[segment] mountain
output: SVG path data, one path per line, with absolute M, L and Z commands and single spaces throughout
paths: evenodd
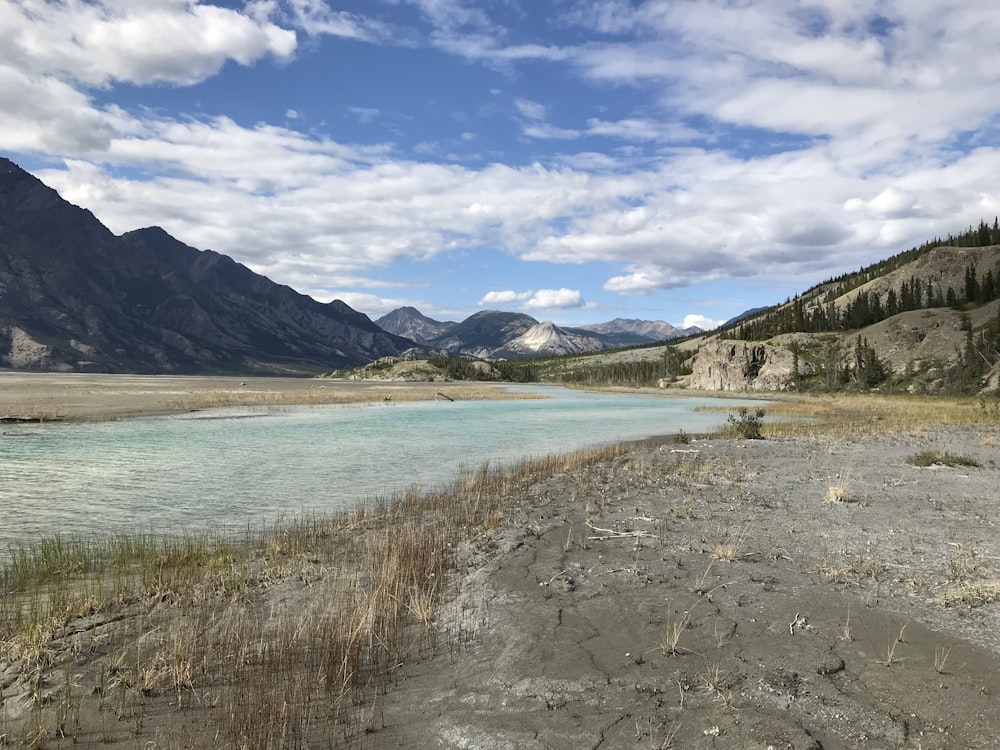
M 483 358 L 496 357 L 495 352 L 505 349 L 508 342 L 520 336 L 526 331 L 539 322 L 526 314 L 489 310 L 479 312 L 448 329 L 444 334 L 429 341 L 428 345 L 448 350 L 453 353 L 461 353 Z
M 606 335 L 617 335 L 638 339 L 628 343 L 646 343 L 666 340 L 704 332 L 701 328 L 693 327 L 681 329 L 663 321 L 652 321 L 617 318 L 608 322 L 581 326 L 582 329 Z
M 0 158 L 0 365 L 17 369 L 154 373 L 223 373 L 302 374 L 361 364 L 411 348 L 414 342 L 383 331 L 365 316 L 339 301 L 323 304 L 260 275 L 222 254 L 188 247 L 156 226 L 116 236 L 88 211 L 74 206 L 10 160 Z
M 441 349 L 457 354 L 466 354 L 489 359 L 521 357 L 553 356 L 648 344 L 702 332 L 699 328 L 680 329 L 661 321 L 650 321 L 618 319 L 605 323 L 573 327 L 561 327 L 549 322 L 542 323 L 525 314 L 483 310 L 460 323 L 435 321 L 412 307 L 401 307 L 378 319 L 376 323 L 386 331 L 405 337 L 425 346 Z
M 376 324 L 384 330 L 390 333 L 407 338 L 419 344 L 426 345 L 433 340 L 443 336 L 458 324 L 454 322 L 442 322 L 434 320 L 420 313 L 416 308 L 407 306 L 398 308 L 376 320 Z
M 554 356 L 602 350 L 608 348 L 606 340 L 595 334 L 589 334 L 581 329 L 566 329 L 558 327 L 551 322 L 543 322 L 532 326 L 515 338 L 508 341 L 501 350 L 495 352 L 494 356 L 518 357 L 533 356 Z
M 864 268 L 818 284 L 782 304 L 746 312 L 700 342 L 693 342 L 691 385 L 696 388 L 734 390 L 822 389 L 895 390 L 917 393 L 994 394 L 1000 384 L 1000 226 L 994 221 L 992 230 L 986 223 L 943 241 L 937 239 Z

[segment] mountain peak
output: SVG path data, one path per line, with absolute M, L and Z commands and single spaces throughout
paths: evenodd
M 116 237 L 87 210 L 71 205 L 50 188 L 5 158 L 0 163 L 0 264 L 0 365 L 20 369 L 132 372 L 205 372 L 305 374 L 365 363 L 407 350 L 413 342 L 381 331 L 367 317 L 345 306 L 328 306 L 259 275 L 229 257 L 187 246 L 159 227 L 148 227 Z

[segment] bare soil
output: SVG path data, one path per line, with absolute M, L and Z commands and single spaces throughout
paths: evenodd
M 1000 604 L 976 596 L 993 590 L 1000 553 L 996 516 L 999 430 L 945 428 L 855 444 L 823 437 L 760 441 L 714 440 L 643 446 L 610 463 L 540 479 L 489 550 L 471 553 L 457 597 L 436 621 L 443 630 L 452 618 L 478 621 L 475 637 L 461 653 L 444 653 L 405 668 L 406 678 L 387 695 L 370 746 L 446 748 L 990 748 L 1000 746 Z M 906 459 L 929 448 L 978 459 L 981 468 L 914 467 Z
M 393 681 L 357 706 L 365 731 L 341 716 L 321 726 L 322 743 L 294 733 L 270 738 L 261 747 L 584 748 L 932 748 L 1000 748 L 1000 536 L 997 532 L 1000 427 L 942 427 L 854 441 L 822 436 L 764 440 L 709 439 L 680 443 L 669 438 L 634 444 L 623 455 L 582 468 L 557 470 L 514 485 L 517 496 L 497 527 L 460 544 L 440 602 L 413 623 L 410 655 L 392 670 Z M 148 599 L 111 617 L 92 610 L 67 623 L 37 658 L 44 669 L 26 669 L 25 660 L 0 662 L 0 746 L 160 748 L 231 747 L 227 738 L 266 705 L 227 698 L 227 680 L 245 653 L 269 653 L 266 640 L 245 643 L 180 677 L 176 673 L 184 633 L 209 633 L 226 626 L 235 610 L 268 632 L 295 637 L 333 605 L 328 594 L 346 569 L 278 551 L 283 565 L 236 592 L 201 591 L 201 604 Z M 295 727 L 296 710 L 319 727 L 323 704 L 265 703 L 284 726 Z M 129 656 L 155 642 L 165 658 L 144 689 L 140 669 L 128 671 Z M 908 461 L 921 451 L 942 451 L 978 462 L 973 467 L 915 466 Z M 100 414 L 112 401 L 93 402 L 98 386 L 84 385 L 78 413 Z M 148 411 L 163 408 L 159 394 L 144 403 Z

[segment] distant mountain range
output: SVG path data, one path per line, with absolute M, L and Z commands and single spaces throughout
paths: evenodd
M 493 358 L 577 353 L 652 342 L 688 333 L 661 322 L 619 320 L 581 328 L 563 328 L 517 313 L 482 311 L 459 323 L 434 321 L 413 308 L 399 308 L 376 322 L 338 300 L 325 304 L 276 283 L 217 252 L 189 247 L 156 226 L 116 236 L 88 211 L 71 204 L 12 161 L 0 157 L 0 367 L 28 370 L 157 373 L 308 374 L 357 366 L 422 348 Z
M 339 301 L 324 304 L 259 275 L 224 255 L 187 246 L 155 226 L 116 237 L 88 211 L 72 205 L 14 163 L 0 157 L 0 366 L 20 369 L 154 373 L 230 373 L 313 374 L 334 368 L 360 365 L 413 347 L 413 341 L 383 331 L 366 316 Z
M 423 346 L 456 354 L 464 354 L 486 359 L 513 358 L 575 354 L 658 342 L 702 332 L 699 328 L 679 329 L 666 322 L 618 319 L 605 323 L 576 327 L 561 327 L 549 322 L 540 322 L 527 314 L 496 311 L 481 311 L 458 323 L 433 320 L 412 307 L 401 307 L 378 319 L 376 323 L 386 331 L 409 338 Z

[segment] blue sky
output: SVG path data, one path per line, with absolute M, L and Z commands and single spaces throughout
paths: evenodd
M 752 307 L 778 302 L 817 282 L 1000 214 L 1000 17 L 994 0 L 646 0 L 254 0 L 250 2 L 177 0 L 8 0 L 0 5 L 0 151 L 94 214 L 117 233 L 156 224 L 190 245 L 219 251 L 322 301 L 338 298 L 375 318 L 405 303 L 438 320 L 460 320 L 481 309 L 513 310 L 568 326 L 626 317 L 708 326 Z

